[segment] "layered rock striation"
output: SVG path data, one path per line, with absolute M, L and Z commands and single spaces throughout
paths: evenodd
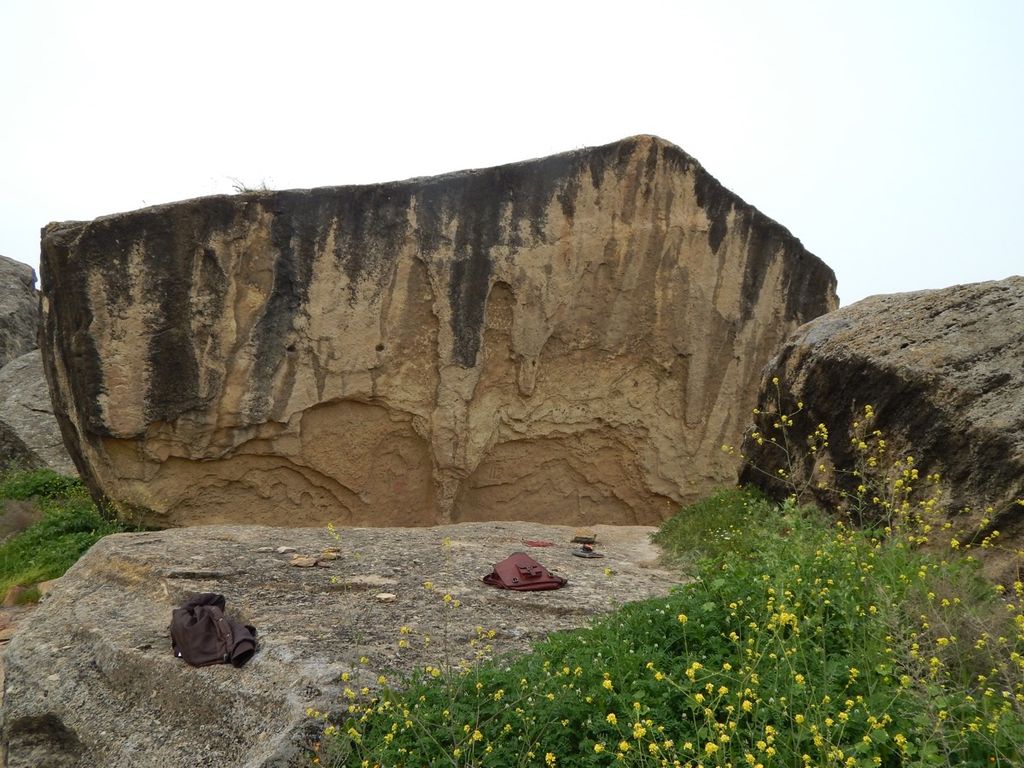
M 793 328 L 836 307 L 834 274 L 785 229 L 727 191 L 684 151 L 655 137 L 643 137 L 513 165 L 385 184 L 210 197 L 82 222 L 51 223 L 42 239 L 43 340 L 56 410 L 77 465 L 93 491 L 160 524 L 217 523 L 421 525 L 447 521 L 513 519 L 584 523 L 650 523 L 736 473 L 718 446 L 739 439 L 755 398 L 761 369 Z

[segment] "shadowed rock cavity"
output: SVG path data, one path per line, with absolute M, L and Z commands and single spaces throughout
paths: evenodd
M 141 512 L 156 523 L 421 524 L 461 520 L 520 519 L 580 523 L 652 523 L 736 472 L 718 446 L 738 440 L 754 402 L 760 370 L 790 330 L 836 306 L 834 273 L 785 230 L 722 187 L 691 156 L 657 137 L 639 136 L 604 146 L 501 167 L 385 184 L 203 198 L 82 222 L 50 224 L 43 232 L 42 266 L 45 357 L 64 436 L 87 483 L 127 512 Z

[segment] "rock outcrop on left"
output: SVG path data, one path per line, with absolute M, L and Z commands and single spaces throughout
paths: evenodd
M 257 193 L 192 200 L 84 222 L 53 223 L 43 232 L 42 265 L 45 360 L 65 441 L 88 485 L 122 511 L 157 524 L 213 523 L 423 525 L 447 521 L 518 519 L 572 523 L 654 523 L 719 484 L 735 481 L 735 469 L 718 447 L 738 440 L 755 399 L 761 369 L 791 330 L 836 306 L 834 273 L 784 228 L 726 190 L 686 152 L 656 137 L 638 136 L 608 145 L 501 167 L 368 186 Z
M 39 323 L 39 302 L 35 284 L 36 279 L 34 271 L 30 266 L 0 255 L 0 369 L 12 360 L 36 348 Z
M 324 529 L 276 529 L 257 526 L 208 526 L 106 536 L 60 579 L 47 598 L 22 622 L 8 648 L 0 735 L 7 768 L 296 768 L 309 764 L 301 758 L 323 724 L 307 715 L 307 708 L 341 714 L 342 672 L 352 672 L 349 687 L 377 689 L 381 673 L 397 680 L 428 664 L 444 668 L 476 657 L 477 626 L 494 631 L 493 653 L 521 653 L 552 631 L 580 627 L 627 601 L 664 596 L 678 581 L 678 574 L 655 567 L 659 551 L 648 541 L 653 528 L 596 527 L 604 560 L 571 557 L 573 528 L 519 523 L 471 523 L 434 528 L 346 530 L 339 543 Z M 172 655 L 168 628 L 172 610 L 200 591 L 225 594 L 228 614 L 257 627 L 258 652 L 241 670 L 225 665 L 192 668 Z M 549 539 L 555 546 L 532 552 L 545 566 L 569 579 L 568 586 L 551 592 L 515 592 L 488 587 L 480 580 L 498 560 L 519 549 L 528 536 Z M 320 567 L 291 566 L 296 555 L 321 555 L 326 547 L 336 550 Z M 461 601 L 457 611 L 442 599 L 446 592 Z M 403 626 L 414 642 L 400 648 Z
M 39 308 L 39 294 L 35 288 L 35 272 L 28 265 L 0 256 L 0 470 L 48 468 L 63 474 L 76 475 L 74 464 L 64 447 L 61 432 L 54 416 L 40 352 L 37 348 L 40 315 Z
M 64 475 L 76 475 L 76 470 L 65 448 L 58 424 L 54 416 L 40 351 L 36 349 L 11 361 L 0 370 L 0 471 L 8 469 L 30 469 L 47 468 Z

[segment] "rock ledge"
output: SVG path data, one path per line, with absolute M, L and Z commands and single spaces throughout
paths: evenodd
M 466 657 L 477 626 L 496 630 L 495 652 L 519 652 L 551 631 L 585 625 L 593 616 L 630 600 L 663 595 L 679 580 L 677 574 L 657 567 L 658 549 L 648 541 L 653 528 L 596 526 L 603 559 L 586 560 L 570 556 L 572 528 L 522 523 L 473 523 L 431 528 L 340 529 L 338 541 L 323 529 L 213 526 L 111 536 L 102 540 L 60 580 L 53 592 L 19 628 L 7 651 L 2 734 L 8 768 L 275 768 L 294 765 L 317 730 L 306 709 L 338 710 L 341 672 L 354 671 L 356 685 L 376 686 L 377 676 Z M 225 593 L 229 611 L 259 629 L 260 649 L 248 666 L 192 668 L 172 657 L 167 629 L 172 609 L 196 592 Z M 495 562 L 520 549 L 569 579 L 569 586 L 552 592 L 518 593 L 493 589 L 479 581 Z M 298 568 L 288 564 L 296 554 L 316 554 L 337 546 L 340 556 L 321 567 Z M 401 626 L 412 628 L 412 647 L 398 650 Z M 548 539 L 557 546 L 526 549 L 523 539 Z M 457 609 L 445 608 L 445 591 L 462 603 Z M 433 638 L 426 648 L 417 640 L 425 633 Z M 392 602 L 377 598 L 382 591 L 396 595 Z

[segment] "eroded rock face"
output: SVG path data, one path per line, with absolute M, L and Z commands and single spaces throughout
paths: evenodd
M 760 370 L 792 328 L 835 307 L 834 274 L 785 230 L 720 186 L 692 157 L 658 138 L 638 137 L 614 144 L 503 167 L 387 184 L 211 197 L 78 223 L 51 224 L 44 232 L 42 264 L 46 358 L 64 433 L 87 483 L 126 509 L 144 509 L 154 523 L 421 524 L 443 521 L 507 519 L 629 523 L 658 521 L 683 502 L 736 477 L 719 444 L 738 440 L 754 399 Z
M 97 543 L 56 585 L 36 610 L 22 620 L 7 650 L 0 739 L 8 768 L 284 768 L 309 764 L 301 758 L 323 724 L 307 716 L 308 707 L 340 716 L 343 703 L 341 673 L 352 672 L 349 687 L 377 689 L 381 673 L 393 680 L 429 664 L 443 668 L 476 658 L 478 627 L 494 631 L 493 654 L 520 653 L 552 631 L 587 625 L 593 617 L 629 601 L 665 595 L 678 581 L 678 575 L 655 566 L 659 552 L 648 540 L 653 528 L 597 526 L 598 546 L 605 559 L 589 560 L 571 556 L 573 528 L 523 523 L 469 523 L 435 528 L 340 530 L 338 541 L 324 529 L 206 526 L 110 536 Z M 172 610 L 200 591 L 225 594 L 228 614 L 257 627 L 259 650 L 241 670 L 227 665 L 193 668 L 172 656 L 168 628 Z M 515 592 L 488 587 L 480 580 L 498 560 L 524 547 L 523 538 L 548 539 L 554 546 L 530 551 L 538 561 L 570 581 L 554 592 Z M 316 555 L 331 547 L 339 554 L 321 567 L 299 568 L 289 564 L 296 555 Z M 445 603 L 443 595 L 452 594 L 460 603 Z
M 53 413 L 40 351 L 34 350 L 7 363 L 0 371 L 0 471 L 16 468 L 27 469 L 48 468 L 65 475 L 74 475 L 76 470 L 64 446 L 61 433 Z
M 35 272 L 30 266 L 0 255 L 0 368 L 15 358 L 36 348 L 39 322 L 39 306 L 38 295 L 35 289 Z
M 794 418 L 793 435 L 808 436 L 819 422 L 830 429 L 829 450 L 814 459 L 814 464 L 852 468 L 851 425 L 862 415 L 865 404 L 874 406 L 876 427 L 886 436 L 888 457 L 915 456 L 921 477 L 938 471 L 943 477 L 943 507 L 953 515 L 968 506 L 974 513 L 956 518 L 979 539 L 997 529 L 1009 540 L 1024 537 L 1024 508 L 1012 502 L 1024 497 L 1024 277 L 1012 277 L 1002 281 L 956 286 L 947 289 L 871 297 L 815 320 L 797 330 L 767 370 L 762 389 L 762 399 L 773 401 L 772 377 L 778 377 L 786 412 L 793 412 L 802 400 L 805 408 Z M 778 493 L 780 488 L 764 479 L 781 468 L 781 453 L 767 442 L 760 445 L 748 438 L 742 452 L 749 458 L 741 478 Z M 797 483 L 813 469 L 810 457 L 798 463 Z M 988 526 L 976 527 L 988 505 L 996 512 Z M 819 500 L 834 504 L 831 494 L 822 493 Z

